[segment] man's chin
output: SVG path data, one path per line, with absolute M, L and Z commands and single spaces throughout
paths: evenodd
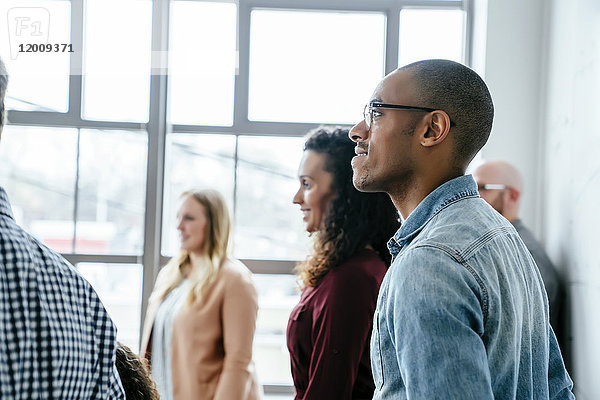
M 369 181 L 368 176 L 362 175 L 358 175 L 357 176 L 356 171 L 353 176 L 353 184 L 356 189 L 361 192 L 373 192 L 377 191 L 373 189 L 372 186 L 371 182 Z

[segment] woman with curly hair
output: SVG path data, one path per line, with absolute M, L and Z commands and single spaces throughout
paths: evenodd
M 297 400 L 324 399 L 372 399 L 374 388 L 370 365 L 369 343 L 373 317 L 379 288 L 390 262 L 390 255 L 385 244 L 399 227 L 397 211 L 388 196 L 382 193 L 361 193 L 353 187 L 351 161 L 354 154 L 354 143 L 348 139 L 348 129 L 319 128 L 308 134 L 298 172 L 300 187 L 293 200 L 303 211 L 307 231 L 314 237 L 313 250 L 307 260 L 298 265 L 296 270 L 303 290 L 299 304 L 292 310 L 287 329 L 287 343 L 291 358 L 291 365 Z

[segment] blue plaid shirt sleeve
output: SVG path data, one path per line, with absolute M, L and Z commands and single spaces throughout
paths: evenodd
M 0 398 L 20 400 L 31 399 L 126 399 L 115 365 L 116 339 L 116 329 L 98 297 L 87 281 L 80 276 L 76 270 L 59 255 L 42 244 L 19 227 L 14 221 L 6 193 L 0 187 Z

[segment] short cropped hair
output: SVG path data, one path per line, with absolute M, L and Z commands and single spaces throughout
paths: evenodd
M 400 68 L 411 71 L 420 97 L 417 104 L 426 107 L 438 109 L 447 112 L 450 118 L 455 124 L 454 130 L 455 134 L 455 160 L 459 163 L 468 164 L 487 141 L 491 131 L 494 113 L 494 108 L 491 95 L 486 84 L 478 74 L 469 68 L 459 63 L 448 60 L 435 59 L 419 61 Z
M 0 133 L 1 133 L 5 120 L 5 106 L 4 102 L 5 98 L 6 90 L 8 82 L 8 74 L 5 66 L 1 58 L 0 60 Z

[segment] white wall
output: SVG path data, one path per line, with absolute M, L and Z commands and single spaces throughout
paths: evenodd
M 543 20 L 544 0 L 489 0 L 487 8 L 487 37 L 484 75 L 495 104 L 495 117 L 491 137 L 481 153 L 485 160 L 503 159 L 516 166 L 522 173 L 525 187 L 521 207 L 521 218 L 535 233 L 539 233 L 538 191 L 537 178 L 539 174 L 540 152 L 540 91 L 543 50 Z
M 600 234 L 600 2 L 596 0 L 552 0 L 549 35 L 548 70 L 545 127 L 544 169 L 546 206 L 543 215 L 546 228 L 546 243 L 551 257 L 563 270 L 567 277 L 570 301 L 570 334 L 569 349 L 571 371 L 574 376 L 578 397 L 582 400 L 600 399 L 600 340 L 600 255 L 598 251 Z
M 597 370 L 600 365 L 600 270 L 600 254 L 596 249 L 600 233 L 600 0 L 488 0 L 485 76 L 496 105 L 496 117 L 491 139 L 482 152 L 484 159 L 504 159 L 516 165 L 523 173 L 527 190 L 523 200 L 522 217 L 542 241 L 567 282 L 569 304 L 567 312 L 568 338 L 566 355 L 578 399 L 589 400 L 600 398 L 600 381 Z

